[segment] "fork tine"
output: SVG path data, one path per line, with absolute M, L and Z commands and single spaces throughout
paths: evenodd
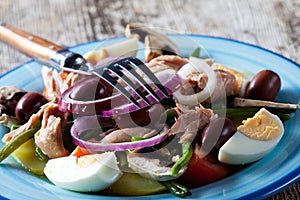
M 132 90 L 136 92 L 137 95 L 145 101 L 148 106 L 151 104 L 147 98 L 143 93 L 137 86 L 137 85 L 132 82 L 122 71 L 118 69 L 119 67 L 123 68 L 122 64 L 121 66 L 118 62 L 114 64 L 107 67 L 107 71 L 108 70 L 114 73 L 117 77 L 125 82 Z
M 130 101 L 135 104 L 138 108 L 142 108 L 141 107 L 134 97 L 120 84 L 112 77 L 108 74 L 107 73 L 106 69 L 97 69 L 93 71 L 93 75 L 94 74 L 103 79 L 108 83 L 115 88 L 122 94 Z
M 103 79 L 108 83 L 115 88 L 122 94 L 130 101 L 135 104 L 138 108 L 142 108 L 138 102 L 132 94 L 122 85 L 113 77 L 112 77 L 110 73 L 113 73 L 117 78 L 122 80 L 132 90 L 149 106 L 151 103 L 145 94 L 141 91 L 139 86 L 142 86 L 152 97 L 154 99 L 158 102 L 162 99 L 156 93 L 151 87 L 135 70 L 135 69 L 139 68 L 156 86 L 160 92 L 165 96 L 163 97 L 169 97 L 168 93 L 157 78 L 147 66 L 143 62 L 136 58 L 131 57 L 125 58 L 111 64 L 104 68 L 100 68 L 92 70 L 91 73 Z M 129 73 L 138 83 L 135 83 L 125 74 L 120 70 L 122 69 Z
M 127 58 L 125 61 L 124 59 L 124 65 L 120 65 L 121 68 L 131 74 L 134 79 L 151 95 L 157 102 L 160 101 L 160 100 L 156 93 L 155 92 L 145 80 L 128 64 L 130 64 Z
M 157 87 L 163 94 L 164 96 L 168 98 L 169 96 L 168 92 L 166 90 L 162 85 L 155 75 L 153 73 L 143 62 L 138 59 L 134 58 L 129 58 L 131 59 L 127 59 L 128 61 L 126 62 L 128 62 L 140 69 Z

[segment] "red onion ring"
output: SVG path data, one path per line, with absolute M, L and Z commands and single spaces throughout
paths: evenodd
M 86 141 L 79 138 L 80 134 L 81 133 L 88 130 L 93 130 L 99 128 L 100 128 L 97 117 L 95 116 L 84 116 L 86 117 L 81 117 L 77 119 L 71 129 L 71 135 L 75 144 L 90 151 L 94 152 L 115 151 L 122 151 L 126 150 L 142 148 L 152 146 L 160 143 L 164 140 L 166 139 L 168 130 L 165 126 L 164 130 L 161 133 L 153 137 L 146 139 L 138 141 L 133 142 L 111 143 L 95 143 Z
M 88 77 L 78 82 L 66 90 L 62 95 L 58 103 L 60 111 L 64 112 L 68 112 L 76 114 L 102 114 L 105 116 L 111 116 L 119 114 L 122 114 L 134 111 L 139 109 L 135 105 L 130 103 L 123 95 L 119 93 L 115 95 L 100 99 L 90 101 L 86 101 L 78 100 L 71 98 L 72 94 L 77 87 L 83 86 L 87 84 L 92 84 L 96 80 L 100 79 L 97 77 Z M 182 80 L 175 70 L 168 69 L 157 73 L 156 74 L 158 78 L 164 86 L 168 92 L 170 94 L 179 89 L 182 83 Z M 157 103 L 149 94 L 147 97 L 151 104 Z M 143 100 L 138 100 L 142 108 L 147 106 Z M 157 90 L 156 93 L 159 97 L 163 97 L 161 92 Z M 110 109 L 113 105 L 114 109 Z
M 196 105 L 203 102 L 204 101 L 210 97 L 214 90 L 216 86 L 217 79 L 214 70 L 202 59 L 197 58 L 193 57 L 190 57 L 189 62 L 183 66 L 182 67 L 178 72 L 178 73 L 184 80 L 187 75 L 188 75 L 193 72 L 204 72 L 208 77 L 208 81 L 204 89 L 201 91 L 197 93 L 186 95 L 182 94 L 180 90 L 177 91 L 173 94 L 175 98 L 179 102 L 184 105 L 190 105 L 188 106 Z
M 91 114 L 100 113 L 104 110 L 110 109 L 111 105 L 111 101 L 119 103 L 119 106 L 123 105 L 128 103 L 128 101 L 123 95 L 119 94 L 114 95 L 109 97 L 95 100 L 87 101 L 78 100 L 71 97 L 72 94 L 77 87 L 79 87 L 90 84 L 95 84 L 99 81 L 99 77 L 93 77 L 91 78 L 90 76 L 86 78 L 79 81 L 75 84 L 67 89 L 61 96 L 58 103 L 59 107 L 59 110 L 63 112 L 68 112 L 76 114 Z
M 140 109 L 140 108 L 138 108 L 132 103 L 127 103 L 129 104 L 121 105 L 122 106 L 113 105 L 114 108 L 110 110 L 103 111 L 102 114 L 103 116 L 108 117 L 114 116 L 127 113 L 130 113 Z M 178 90 L 182 83 L 182 80 L 178 74 L 174 72 L 174 76 L 170 79 L 164 83 L 162 83 L 169 94 L 171 94 L 175 91 Z M 157 103 L 157 101 L 150 95 L 148 95 L 146 96 L 150 103 L 153 104 Z M 157 76 L 161 78 L 159 79 L 165 80 L 167 80 L 162 77 L 165 75 L 164 73 L 169 70 L 165 70 L 161 72 L 158 72 Z M 138 100 L 138 102 L 142 108 L 149 106 L 142 100 Z M 155 92 L 159 98 L 163 98 L 165 96 L 158 90 L 155 91 Z M 112 101 L 115 102 L 115 100 Z

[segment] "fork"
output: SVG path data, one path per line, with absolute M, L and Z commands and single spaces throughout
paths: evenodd
M 138 58 L 128 57 L 129 58 L 124 58 L 105 67 L 92 70 L 92 73 L 100 77 L 116 89 L 137 106 L 140 107 L 139 103 L 136 100 L 135 95 L 132 95 L 132 91 L 139 97 L 148 105 L 151 105 L 151 103 L 147 97 L 147 95 L 143 92 L 142 88 L 156 101 L 158 102 L 165 98 L 169 98 L 169 95 L 165 88 L 162 85 L 158 79 L 146 65 L 140 60 Z M 158 96 L 152 87 L 145 80 L 141 75 L 137 73 L 136 69 L 140 69 L 157 88 L 163 95 L 163 97 Z M 113 74 L 125 83 L 130 90 L 129 92 L 123 85 L 119 84 L 117 80 L 111 75 Z
M 0 24 L 0 39 L 37 61 L 47 65 L 55 67 L 62 70 L 87 75 L 91 75 L 93 74 L 101 78 L 116 89 L 132 103 L 141 108 L 140 104 L 138 102 L 138 97 L 144 101 L 148 106 L 152 104 L 147 97 L 146 91 L 154 100 L 158 102 L 165 98 L 169 97 L 169 95 L 158 79 L 144 63 L 137 58 L 130 57 L 124 58 L 105 67 L 96 68 L 79 54 L 71 51 L 42 38 L 18 29 L 10 25 L 4 24 Z M 156 87 L 157 91 L 152 88 L 136 70 L 137 69 L 143 72 Z M 126 85 L 122 85 L 118 80 L 122 80 Z M 156 95 L 158 90 L 163 96 Z

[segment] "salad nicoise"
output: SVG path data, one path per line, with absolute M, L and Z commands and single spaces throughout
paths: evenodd
M 0 88 L 0 121 L 3 126 L 9 127 L 10 131 L 3 136 L 2 142 L 5 143 L 0 151 L 0 162 L 11 155 L 27 170 L 36 175 L 45 176 L 56 186 L 69 190 L 80 192 L 92 192 L 96 195 L 116 195 L 131 196 L 170 192 L 179 197 L 192 195 L 189 189 L 217 181 L 234 173 L 246 166 L 262 158 L 274 149 L 284 134 L 284 123 L 300 105 L 275 102 L 276 95 L 280 91 L 281 81 L 280 77 L 275 71 L 263 70 L 253 75 L 216 63 L 213 59 L 200 57 L 199 47 L 189 56 L 181 56 L 179 47 L 165 35 L 158 33 L 139 24 L 128 24 L 125 32 L 127 40 L 88 52 L 83 56 L 90 62 L 100 68 L 126 57 L 136 57 L 138 48 L 143 42 L 145 56 L 141 58 L 146 65 L 156 76 L 171 96 L 159 102 L 155 101 L 149 106 L 136 97 L 141 107 L 132 104 L 105 81 L 94 75 L 81 75 L 73 72 L 57 71 L 44 66 L 41 71 L 44 83 L 44 91 L 25 91 L 14 86 L 5 86 Z M 155 91 L 155 85 L 137 69 L 136 70 Z M 115 77 L 119 84 L 123 83 Z

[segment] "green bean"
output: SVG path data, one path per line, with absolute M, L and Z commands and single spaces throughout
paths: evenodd
M 10 129 L 10 131 L 12 131 L 20 127 L 22 125 L 14 124 L 13 124 Z
M 32 126 L 31 128 L 36 129 L 36 130 L 40 129 L 41 125 L 41 120 L 37 120 Z
M 190 56 L 193 57 L 200 58 L 200 47 L 197 47 L 191 54 Z
M 280 109 L 272 108 L 267 108 L 270 112 L 276 115 L 283 121 L 284 121 L 288 120 L 292 118 L 292 113 L 296 111 L 291 111 L 290 112 L 291 113 L 286 113 L 290 110 L 285 111 Z
M 182 144 L 182 150 L 183 154 L 180 158 L 173 166 L 171 170 L 171 174 L 172 176 L 176 176 L 180 170 L 182 168 L 187 164 L 191 157 L 193 153 L 193 151 L 192 144 L 190 142 L 186 142 Z
M 128 170 L 128 167 L 127 154 L 125 151 L 118 151 L 117 150 L 116 155 L 118 159 L 119 163 L 119 164 L 120 169 L 124 170 L 122 169 Z
M 255 107 L 250 107 L 246 108 L 227 108 L 226 110 L 226 117 L 231 118 L 231 119 L 234 118 L 245 117 L 245 118 L 254 116 L 261 108 Z M 283 121 L 289 120 L 291 118 L 291 114 L 289 113 L 284 112 L 278 109 L 268 108 L 267 108 L 270 112 L 276 115 Z M 216 113 L 224 113 L 225 111 L 218 111 L 217 109 Z
M 159 182 L 162 184 L 174 195 L 178 197 L 183 198 L 187 196 L 190 196 L 192 194 L 189 190 L 189 189 L 182 185 L 176 182 L 172 181 L 166 181 L 162 182 Z
M 45 155 L 42 151 L 36 144 L 37 143 L 33 143 L 35 144 L 35 153 L 41 161 L 48 160 L 49 159 L 48 156 Z
M 165 111 L 165 116 L 166 114 L 167 119 L 172 119 L 178 117 L 178 114 L 175 109 L 170 109 Z
M 19 147 L 24 143 L 29 140 L 29 139 L 33 137 L 34 133 L 39 129 L 40 125 L 40 120 L 38 120 L 29 130 L 25 131 L 10 141 L 11 142 L 6 143 L 0 151 L 0 162 L 1 162 L 17 149 Z
M 137 136 L 132 136 L 131 139 L 132 142 L 144 140 L 146 138 L 144 138 Z
M 166 119 L 166 123 L 170 124 L 171 125 L 175 123 L 176 121 L 177 116 L 178 118 L 178 114 L 175 109 L 169 109 L 164 112 L 164 116 Z
M 67 121 L 66 124 L 65 129 L 70 129 L 74 123 L 73 121 Z

